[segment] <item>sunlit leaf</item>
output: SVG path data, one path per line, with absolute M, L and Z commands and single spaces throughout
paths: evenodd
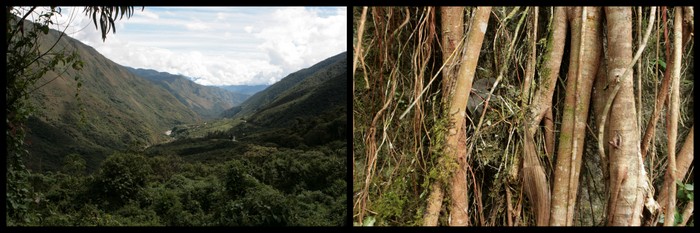
M 375 218 L 371 216 L 367 216 L 363 222 L 363 226 L 373 226 L 376 220 Z
M 685 187 L 684 183 L 683 183 L 679 180 L 677 180 L 675 181 L 676 185 L 680 186 L 677 188 L 683 188 Z
M 662 69 L 665 70 L 666 68 L 666 64 L 663 60 L 659 59 L 658 58 L 657 62 Z

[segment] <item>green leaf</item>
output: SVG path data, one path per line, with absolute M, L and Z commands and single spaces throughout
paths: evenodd
M 81 70 L 83 66 L 83 62 L 81 61 L 77 61 L 73 63 L 72 68 L 76 70 Z M 76 79 L 77 81 L 77 77 L 76 75 Z
M 93 10 L 92 15 L 93 20 L 94 22 L 95 28 L 96 30 L 98 29 L 97 18 L 96 20 L 97 9 L 95 9 L 96 7 L 91 10 Z M 86 9 L 88 9 L 87 7 Z
M 665 70 L 666 68 L 666 64 L 663 60 L 659 59 L 658 58 L 657 62 L 659 65 L 660 66 Z
M 363 226 L 373 226 L 376 220 L 375 218 L 371 216 L 367 216 L 363 222 Z
M 676 180 L 675 182 L 679 187 L 677 188 L 681 189 L 685 188 L 685 184 L 680 181 L 681 180 Z
M 678 191 L 677 189 L 676 195 L 677 193 L 676 197 L 678 200 L 682 200 L 687 196 L 683 195 L 688 192 L 683 192 L 680 188 Z
M 694 190 L 694 185 L 692 184 L 685 184 L 685 190 L 692 191 Z
M 107 22 L 105 20 L 105 16 L 103 15 L 100 19 L 100 27 L 102 35 L 103 42 L 105 40 L 107 31 L 106 32 Z

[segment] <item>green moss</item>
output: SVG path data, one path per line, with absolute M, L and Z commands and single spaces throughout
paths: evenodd
M 559 144 L 561 144 L 561 142 L 571 142 L 572 135 L 571 132 L 565 132 L 563 131 L 560 133 Z
M 392 190 L 387 193 L 381 196 L 376 205 L 376 210 L 380 219 L 385 219 L 387 220 L 395 218 L 401 218 L 404 212 L 404 205 L 408 199 L 402 196 L 401 191 Z M 399 181 L 394 183 L 400 183 Z
M 442 183 L 447 183 L 453 172 L 457 167 L 457 162 L 446 158 L 445 151 L 445 145 L 448 129 L 447 129 L 449 120 L 445 116 L 444 118 L 440 118 L 435 122 L 431 131 L 433 141 L 431 143 L 430 147 L 431 157 L 433 165 L 430 170 L 428 179 L 425 179 L 423 186 L 425 188 L 429 188 L 432 181 L 436 180 Z
M 548 63 L 551 58 L 551 54 L 553 50 L 554 43 L 553 32 L 551 22 L 550 20 L 547 29 L 549 33 L 547 37 L 545 41 L 544 40 L 545 45 L 545 49 L 544 56 L 541 56 L 537 63 L 537 67 L 538 67 L 537 71 L 540 78 L 545 78 L 550 76 L 552 72 L 548 67 L 542 65 Z M 539 82 L 546 85 L 540 88 L 549 88 L 549 83 Z

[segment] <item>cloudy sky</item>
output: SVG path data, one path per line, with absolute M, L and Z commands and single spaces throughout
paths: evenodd
M 139 6 L 131 18 L 116 21 L 116 34 L 110 33 L 104 43 L 90 18 L 84 15 L 81 8 L 72 8 L 62 7 L 58 26 L 62 28 L 69 26 L 65 33 L 92 47 L 113 61 L 122 65 L 140 68 L 145 68 L 193 77 L 197 83 L 205 85 L 241 85 L 272 84 L 290 73 L 310 66 L 324 59 L 347 50 L 347 7 L 284 7 L 280 8 L 264 7 L 146 7 L 142 12 Z

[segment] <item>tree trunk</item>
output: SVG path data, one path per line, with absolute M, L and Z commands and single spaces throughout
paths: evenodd
M 607 70 L 609 87 L 620 85 L 619 91 L 615 97 L 611 106 L 609 127 L 607 127 L 610 140 L 607 144 L 609 149 L 609 167 L 610 177 L 609 181 L 610 193 L 608 204 L 608 225 L 623 226 L 640 225 L 642 192 L 638 189 L 642 184 L 640 177 L 640 169 L 641 159 L 639 134 L 636 119 L 636 110 L 633 87 L 633 79 L 629 77 L 621 77 L 632 61 L 632 26 L 631 15 L 632 11 L 630 7 L 606 7 L 608 38 L 608 51 Z M 613 87 L 606 90 L 613 91 Z M 632 71 L 627 73 L 631 75 Z
M 538 226 L 545 226 L 549 224 L 550 191 L 543 167 L 540 163 L 538 153 L 535 147 L 534 140 L 534 136 L 540 123 L 547 112 L 551 112 L 552 98 L 562 59 L 565 42 L 567 21 L 566 23 L 566 13 L 564 7 L 555 7 L 552 30 L 549 36 L 548 41 L 547 49 L 545 53 L 545 65 L 542 67 L 540 83 L 535 93 L 530 110 L 524 138 L 523 171 L 523 181 L 528 197 L 533 204 L 535 209 Z M 551 149 L 547 154 L 552 154 Z
M 441 33 L 442 55 L 442 59 L 445 67 L 442 73 L 443 77 L 443 93 L 448 93 L 452 92 L 452 85 L 456 77 L 456 69 L 459 62 L 456 54 L 452 55 L 462 39 L 464 31 L 463 27 L 464 7 L 440 7 L 441 25 L 442 29 Z M 438 221 L 444 195 L 442 182 L 436 180 L 431 186 L 427 207 L 423 221 L 423 226 L 437 226 Z M 447 99 L 451 96 L 446 94 L 443 97 L 443 103 L 447 103 Z M 466 150 L 466 146 L 457 150 Z
M 667 131 L 668 139 L 668 165 L 666 175 L 665 186 L 667 187 L 668 193 L 667 197 L 668 201 L 667 203 L 661 203 L 662 205 L 666 204 L 666 208 L 664 226 L 674 226 L 675 220 L 676 188 L 675 182 L 678 178 L 676 175 L 676 146 L 679 110 L 679 96 L 680 68 L 682 52 L 682 7 L 675 7 L 674 26 L 674 45 L 673 58 L 675 63 L 680 64 L 674 67 L 671 83 L 671 96 L 669 104 Z
M 491 7 L 477 7 L 475 15 L 472 20 L 469 33 L 467 37 L 466 47 L 463 54 L 454 91 L 452 95 L 448 112 L 451 124 L 448 130 L 446 141 L 446 154 L 457 163 L 457 169 L 452 175 L 450 187 L 450 193 L 451 201 L 449 222 L 451 226 L 464 226 L 468 225 L 468 207 L 467 196 L 466 173 L 467 168 L 466 159 L 466 144 L 465 139 L 466 135 L 465 128 L 466 107 L 482 45 L 483 40 L 488 24 Z
M 683 7 L 683 36 L 682 34 L 683 48 L 684 48 L 693 36 L 694 32 L 694 13 L 693 6 L 687 6 Z
M 359 87 L 355 106 L 365 107 L 355 110 L 353 125 L 363 137 L 355 137 L 357 153 L 353 153 L 353 161 L 364 165 L 356 168 L 353 220 L 355 224 L 376 218 L 376 225 L 422 225 L 426 226 L 509 225 L 567 226 L 582 224 L 626 226 L 651 225 L 666 213 L 668 225 L 682 221 L 675 212 L 684 212 L 683 219 L 692 218 L 692 206 L 676 202 L 671 190 L 679 180 L 692 175 L 694 154 L 694 125 L 685 136 L 688 127 L 675 120 L 683 116 L 673 110 L 686 108 L 677 102 L 688 80 L 679 80 L 676 71 L 688 62 L 676 60 L 677 56 L 685 56 L 683 46 L 692 47 L 687 39 L 692 37 L 692 7 L 683 7 L 682 22 L 655 22 L 650 18 L 680 11 L 653 11 L 648 20 L 634 7 L 547 7 L 539 18 L 519 8 L 437 7 L 426 11 L 415 9 L 373 8 L 364 28 L 366 32 L 355 41 L 353 71 L 360 86 L 364 76 L 376 78 L 366 82 L 371 89 Z M 642 98 L 657 98 L 639 102 L 638 77 L 652 76 L 658 72 L 660 81 L 647 80 Z M 659 27 L 656 55 L 645 49 L 652 27 Z M 637 71 L 641 51 L 646 52 L 643 58 L 662 70 Z M 658 137 L 663 135 L 664 144 L 669 156 L 656 154 Z M 479 101 L 475 101 L 476 92 L 499 85 L 504 88 L 492 90 Z M 361 34 L 362 6 L 354 11 L 357 18 L 355 34 Z M 471 105 L 481 101 L 480 109 L 489 109 L 494 114 L 475 114 Z M 380 145 L 382 124 L 391 143 L 388 148 Z M 478 80 L 492 80 L 495 73 L 498 81 L 480 89 Z M 486 104 L 491 97 L 501 100 L 490 109 Z M 597 153 L 584 145 L 590 142 L 597 143 Z M 469 132 L 471 119 L 478 123 L 473 133 Z M 682 26 L 682 30 L 661 28 L 662 24 L 668 26 Z M 673 41 L 684 46 L 671 45 L 664 52 L 664 46 Z M 664 125 L 661 135 L 654 135 L 654 130 Z M 491 13 L 497 26 L 487 24 Z M 400 120 L 391 120 L 394 113 L 401 112 Z M 675 39 L 674 32 L 681 32 L 682 40 Z M 677 131 L 683 133 L 678 140 L 673 138 Z M 402 120 L 409 113 L 414 115 L 412 119 Z M 667 64 L 664 75 L 661 59 Z M 639 112 L 651 115 L 644 120 Z M 586 134 L 595 131 L 594 139 Z M 682 18 L 669 15 L 668 20 Z M 655 85 L 657 90 L 644 91 Z M 581 168 L 583 162 L 591 169 Z M 487 120 L 488 126 L 480 127 Z
M 679 226 L 685 226 L 690 218 L 691 215 L 692 217 L 694 206 L 694 201 L 689 201 L 686 205 L 686 206 L 682 214 L 682 220 Z
M 541 80 L 535 93 L 530 110 L 530 123 L 528 127 L 529 134 L 534 134 L 540 122 L 545 115 L 547 110 L 551 108 L 553 95 L 559 73 L 565 45 L 567 25 L 566 16 L 566 12 L 564 7 L 555 7 L 554 12 L 552 26 L 552 31 L 547 40 L 547 49 L 544 55 L 544 60 L 545 64 L 540 68 Z
M 694 156 L 694 125 L 693 125 L 685 139 L 683 146 L 678 154 L 676 158 L 676 172 L 675 177 L 679 178 L 685 177 L 689 169 L 692 164 Z M 663 187 L 659 190 L 658 202 L 662 205 L 668 201 L 668 183 L 664 182 Z
M 592 87 L 599 66 L 602 49 L 601 8 L 597 7 L 588 7 L 584 10 L 577 8 L 569 12 L 573 13 L 571 26 L 572 30 L 571 56 L 567 81 L 566 93 L 558 151 L 554 175 L 554 182 L 550 225 L 555 226 L 573 226 L 573 218 L 584 146 L 586 124 L 589 108 Z M 582 11 L 585 11 L 585 17 L 582 17 Z
M 453 86 L 456 81 L 458 66 L 461 62 L 458 58 L 460 54 L 459 51 L 455 51 L 462 40 L 464 36 L 464 21 L 465 11 L 464 7 L 440 7 L 441 39 L 440 41 L 442 50 L 442 60 L 445 67 L 442 72 L 443 82 L 442 89 L 444 94 L 443 97 L 443 103 L 447 103 L 449 100 L 451 92 L 454 91 Z
M 645 159 L 648 152 L 651 141 L 654 137 L 655 132 L 657 123 L 660 116 L 660 113 L 664 106 L 668 95 L 671 76 L 670 70 L 673 70 L 676 65 L 674 61 L 672 60 L 667 63 L 666 71 L 664 73 L 664 77 L 662 81 L 660 89 L 655 101 L 656 101 L 656 106 L 653 111 L 649 120 L 646 127 L 641 146 L 642 155 Z
M 604 109 L 608 95 L 607 90 L 607 64 L 605 58 L 607 57 L 605 47 L 601 55 L 601 60 L 594 84 L 594 87 L 592 93 L 592 99 L 593 115 L 596 122 L 595 125 L 598 125 L 601 120 Z M 604 183 L 609 178 L 609 174 L 607 170 L 609 168 L 608 163 L 608 159 L 603 156 L 609 154 L 608 148 L 604 146 L 604 154 L 599 154 L 600 158 L 600 166 L 603 174 Z M 605 142 L 609 141 L 608 136 L 609 136 L 608 129 L 609 121 L 607 121 L 604 126 L 606 131 L 603 135 L 603 138 L 598 140 L 602 140 Z M 605 190 L 608 191 L 609 188 L 606 184 Z M 607 113 L 606 119 L 609 119 L 609 113 Z

